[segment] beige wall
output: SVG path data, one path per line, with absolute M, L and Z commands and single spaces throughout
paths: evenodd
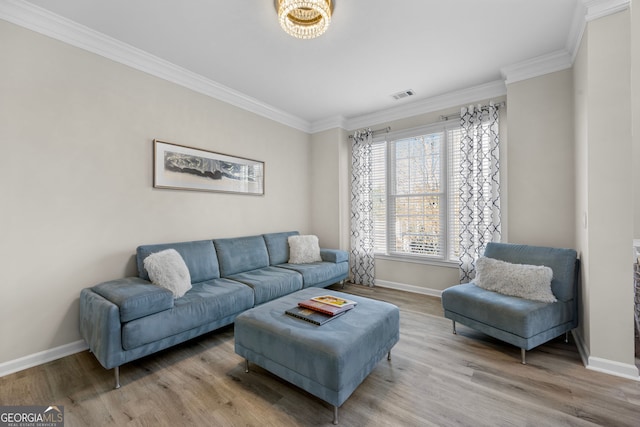
M 576 243 L 583 259 L 582 283 L 583 305 L 583 322 L 579 330 L 586 347 L 589 365 L 597 366 L 604 360 L 619 363 L 621 371 L 637 376 L 634 360 L 633 295 L 631 264 L 633 260 L 631 249 L 634 225 L 633 168 L 631 134 L 630 11 L 623 11 L 588 23 L 574 67 L 576 115 L 576 174 L 578 194 L 576 208 Z
M 0 259 L 2 263 L 3 308 L 0 312 L 0 363 L 80 340 L 78 329 L 78 297 L 81 289 L 101 281 L 136 274 L 133 257 L 137 244 L 235 236 L 294 229 L 310 232 L 310 139 L 309 135 L 19 27 L 0 20 L 0 124 L 2 204 L 0 211 Z M 152 138 L 255 159 L 266 161 L 266 196 L 258 196 L 152 189 Z
M 311 177 L 311 227 L 318 236 L 322 247 L 348 249 L 349 245 L 348 236 L 348 217 L 345 221 L 344 214 L 349 212 L 349 197 L 347 193 L 349 188 L 348 165 L 348 137 L 342 129 L 334 129 L 311 135 L 311 162 L 309 170 Z
M 565 70 L 507 85 L 509 137 L 508 144 L 508 229 L 509 241 L 515 243 L 574 248 L 574 172 L 573 149 L 572 70 Z

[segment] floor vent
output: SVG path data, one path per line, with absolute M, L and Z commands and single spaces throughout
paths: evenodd
M 410 89 L 408 90 L 402 91 L 392 95 L 392 96 L 395 100 L 399 100 L 413 95 L 416 93 L 412 90 Z

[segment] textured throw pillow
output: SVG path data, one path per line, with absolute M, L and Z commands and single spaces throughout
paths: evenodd
M 290 252 L 290 257 L 288 262 L 291 264 L 299 264 L 323 261 L 320 254 L 319 241 L 316 235 L 303 235 L 297 236 L 289 236 L 288 240 Z
M 553 277 L 553 272 L 550 267 L 521 264 L 514 264 L 499 260 L 486 257 L 480 257 L 476 264 L 476 277 L 474 281 L 476 285 L 484 289 L 497 292 L 503 294 L 543 302 L 555 302 L 557 301 L 551 289 L 551 281 Z
M 191 280 L 189 270 L 180 254 L 175 249 L 167 249 L 150 255 L 143 261 L 144 267 L 147 271 L 152 282 L 171 291 L 175 298 L 182 297 L 191 287 Z

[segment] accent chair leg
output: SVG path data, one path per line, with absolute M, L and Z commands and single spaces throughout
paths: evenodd
M 334 412 L 333 410 L 334 414 L 333 424 L 336 425 L 338 424 L 338 406 L 333 405 Z
M 387 360 L 390 361 L 391 361 L 391 353 L 390 349 L 387 356 Z
M 119 370 L 119 366 L 117 366 L 114 368 L 115 380 L 115 385 L 114 389 L 118 389 L 121 387 L 120 382 Z
M 340 285 L 341 283 L 341 288 L 343 289 L 345 288 L 346 280 L 342 279 L 344 280 L 341 280 Z
M 454 319 L 452 322 L 452 330 L 453 334 L 457 334 L 456 327 L 456 323 Z
M 521 348 L 521 363 L 524 365 L 526 365 L 526 350 L 523 348 Z
M 245 373 L 248 373 L 249 371 L 249 363 L 248 359 L 245 359 Z
M 569 331 L 566 331 L 565 334 L 565 343 L 568 343 L 569 341 Z

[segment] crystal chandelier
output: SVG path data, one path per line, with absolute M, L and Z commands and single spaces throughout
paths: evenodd
M 331 0 L 278 0 L 278 14 L 281 27 L 289 34 L 297 38 L 308 39 L 317 37 L 324 33 L 330 24 L 332 11 L 332 4 Z

